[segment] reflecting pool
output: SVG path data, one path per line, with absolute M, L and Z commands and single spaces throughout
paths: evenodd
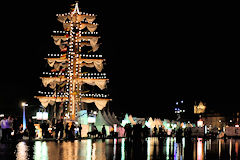
M 174 138 L 170 137 L 166 138 L 158 138 L 152 137 L 142 141 L 134 142 L 130 142 L 124 138 L 120 139 L 92 139 L 69 141 L 36 141 L 30 142 L 24 141 L 16 143 L 0 144 L 0 160 L 10 159 L 25 160 L 29 159 L 42 160 L 134 160 L 134 159 L 138 160 L 143 159 L 149 160 L 160 159 L 187 160 L 194 159 L 192 160 L 215 159 L 231 159 L 235 160 L 240 159 L 239 150 L 240 139 L 229 139 L 225 140 L 221 139 L 210 140 L 205 140 L 201 138 L 189 139 L 184 138 L 178 141 Z

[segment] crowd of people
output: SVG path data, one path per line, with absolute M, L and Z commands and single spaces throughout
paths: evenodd
M 81 124 L 78 125 L 73 122 L 64 124 L 63 120 L 61 119 L 62 120 L 57 120 L 56 124 L 53 125 L 51 129 L 52 130 L 48 130 L 49 128 L 49 124 L 46 122 L 41 123 L 40 127 L 42 130 L 42 138 L 53 138 L 57 140 L 74 140 L 76 138 L 82 138 L 81 133 L 82 128 Z
M 132 126 L 129 122 L 128 124 L 126 124 L 124 128 L 125 130 L 125 135 L 128 141 L 129 140 L 137 140 L 148 137 L 149 135 L 150 137 L 150 130 L 147 126 L 143 127 L 142 126 L 141 124 L 137 124 Z
M 103 125 L 101 131 L 98 131 L 97 127 L 95 125 L 91 125 L 91 131 L 90 131 L 87 133 L 88 137 L 92 137 L 97 138 L 95 137 L 102 138 L 106 138 L 107 137 L 107 133 L 105 125 Z M 114 131 L 113 126 L 110 130 L 110 137 L 114 137 Z
M 143 139 L 149 137 L 160 137 L 173 136 L 179 138 L 180 138 L 184 135 L 186 137 L 190 137 L 191 135 L 191 128 L 186 128 L 184 129 L 180 127 L 176 129 L 173 129 L 170 134 L 167 133 L 165 129 L 161 126 L 160 125 L 158 129 L 157 126 L 155 126 L 151 129 L 149 128 L 145 125 L 144 127 L 140 124 L 133 125 L 133 126 L 129 123 L 127 124 L 126 124 L 124 128 L 125 130 L 125 135 L 128 140 L 138 140 Z
M 18 117 L 4 116 L 2 120 L 0 122 L 0 126 L 2 131 L 2 135 L 1 142 L 6 142 L 10 140 L 11 139 L 17 139 L 22 138 L 23 133 L 24 133 L 23 129 L 23 125 L 21 124 L 17 118 Z
M 19 121 L 17 117 L 8 116 L 4 116 L 2 120 L 0 120 L 0 128 L 2 132 L 1 143 L 5 143 L 11 140 L 19 140 L 23 138 L 23 136 L 27 136 L 29 140 L 35 139 L 37 136 L 39 139 L 39 135 L 38 137 L 39 132 L 36 132 L 36 129 L 35 124 L 31 118 L 27 120 L 26 128 L 27 129 L 23 130 L 23 125 L 21 120 L 20 119 Z M 67 123 L 64 126 L 63 120 L 57 120 L 57 123 L 52 126 L 46 121 L 44 121 L 40 124 L 41 132 L 42 130 L 42 135 L 40 138 L 55 138 L 56 140 L 60 140 L 64 139 L 69 140 L 77 138 L 81 138 L 81 132 L 82 128 L 81 124 L 77 125 L 73 122 L 71 124 Z M 64 134 L 65 132 L 65 136 L 64 138 Z M 56 132 L 55 133 L 55 134 L 52 133 Z
M 23 129 L 23 125 L 21 124 L 21 120 L 19 120 L 15 117 L 8 116 L 7 118 L 6 116 L 1 120 L 0 124 L 2 131 L 2 135 L 1 142 L 6 142 L 10 140 L 10 139 L 15 140 L 22 139 L 24 135 L 29 137 L 29 140 L 33 139 L 37 137 L 39 138 L 38 131 L 36 134 L 36 128 L 32 119 L 28 120 L 25 131 Z M 81 134 L 82 128 L 81 124 L 77 125 L 76 123 L 72 122 L 64 124 L 64 122 L 61 118 L 61 120 L 57 120 L 56 124 L 51 126 L 47 121 L 42 121 L 40 126 L 42 133 L 42 138 L 54 138 L 57 140 L 72 140 L 76 138 L 81 138 L 82 136 Z M 156 126 L 150 130 L 145 124 L 144 128 L 141 124 L 131 125 L 130 123 L 125 125 L 124 129 L 125 131 L 124 136 L 129 140 L 137 140 L 151 136 L 159 136 L 157 137 L 168 136 L 165 130 L 160 125 L 158 129 Z M 104 124 L 100 132 L 95 125 L 92 125 L 91 132 L 88 132 L 88 137 L 92 136 L 94 137 L 107 138 L 107 132 Z M 185 136 L 191 135 L 191 130 L 182 130 L 182 127 L 177 129 L 172 130 L 171 134 L 177 137 L 178 136 L 187 135 Z M 110 130 L 110 137 L 117 137 L 116 132 L 114 132 L 113 126 Z
M 11 117 L 4 117 L 1 121 L 0 126 L 1 124 L 2 133 L 2 137 L 1 142 L 5 142 L 6 141 L 10 138 L 11 134 L 11 130 L 13 121 Z
M 19 121 L 17 117 L 8 116 L 4 116 L 2 120 L 0 122 L 0 127 L 2 131 L 2 135 L 1 142 L 4 143 L 9 141 L 10 140 L 15 140 L 22 139 L 24 135 L 29 137 L 30 141 L 33 138 L 35 138 L 35 127 L 33 122 L 32 119 L 29 119 L 27 123 L 27 129 L 25 130 L 23 129 L 23 125 L 20 120 Z
M 73 122 L 67 123 L 66 122 L 65 125 L 63 120 L 57 120 L 56 124 L 51 125 L 46 121 L 42 121 L 39 126 L 41 130 L 41 136 L 38 135 L 39 133 L 36 128 L 37 128 L 35 124 L 39 124 L 38 123 L 34 123 L 32 119 L 28 119 L 25 130 L 23 130 L 22 120 L 19 120 L 15 117 L 8 116 L 8 117 L 5 116 L 1 121 L 0 126 L 2 130 L 2 135 L 1 142 L 7 142 L 10 140 L 19 140 L 23 139 L 24 136 L 29 138 L 27 139 L 31 140 L 37 138 L 53 138 L 57 140 L 73 140 L 76 138 L 82 138 L 81 132 L 82 128 L 81 124 L 77 125 L 77 124 Z M 97 128 L 95 125 L 91 125 L 91 132 L 88 132 L 89 137 L 107 138 L 107 131 L 105 126 L 104 124 L 99 132 Z M 110 132 L 110 137 L 118 137 L 117 133 L 114 132 L 114 128 L 112 127 L 109 132 Z

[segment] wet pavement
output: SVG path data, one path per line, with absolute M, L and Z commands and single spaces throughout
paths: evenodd
M 150 160 L 159 159 L 163 160 L 167 159 L 186 160 L 201 160 L 205 159 L 214 160 L 221 159 L 226 160 L 231 159 L 235 160 L 240 159 L 239 151 L 240 149 L 240 139 L 229 139 L 225 140 L 221 139 L 209 140 L 203 140 L 202 138 L 188 139 L 184 138 L 177 143 L 176 138 L 169 138 L 160 139 L 152 137 L 147 139 L 146 141 L 138 142 L 128 142 L 125 138 L 117 139 L 104 139 L 106 140 L 98 139 L 94 140 L 92 139 L 68 141 L 34 141 L 30 142 L 26 141 L 18 142 L 14 143 L 0 144 L 0 160 L 15 160 L 13 159 L 22 160 L 30 159 L 41 160 L 111 160 Z

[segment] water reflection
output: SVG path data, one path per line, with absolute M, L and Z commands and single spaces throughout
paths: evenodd
M 91 139 L 78 141 L 79 140 L 64 142 L 66 141 L 58 142 L 53 141 L 45 142 L 41 141 L 29 142 L 20 142 L 16 144 L 0 144 L 0 148 L 1 150 L 0 155 L 0 159 L 11 159 L 24 160 L 28 159 L 43 160 L 80 160 L 78 159 L 85 160 L 117 160 L 140 159 L 145 159 L 149 160 L 158 159 L 171 159 L 178 160 L 191 159 L 195 160 L 212 159 L 239 159 L 239 147 L 240 139 L 229 139 L 225 140 L 221 139 L 209 140 L 205 140 L 201 138 L 193 139 L 186 139 L 176 140 L 176 138 L 168 137 L 166 138 L 147 138 L 144 142 L 144 140 L 132 143 L 134 142 L 129 141 L 124 138 L 120 139 L 92 140 Z M 15 154 L 14 158 L 11 156 Z
M 121 145 L 121 160 L 125 160 L 125 139 L 124 138 L 120 139 L 122 140 Z
M 34 147 L 34 159 L 37 160 L 48 160 L 48 150 L 47 143 L 45 142 L 36 141 Z
M 28 147 L 25 142 L 19 142 L 16 147 L 17 150 L 16 155 L 16 159 L 19 160 L 26 160 L 28 157 L 27 150 L 28 152 Z
M 203 154 L 204 156 L 203 151 L 203 143 L 202 138 L 197 138 L 197 160 L 203 160 L 204 157 Z
M 237 140 L 235 144 L 235 149 L 236 157 L 238 157 L 238 150 L 239 152 L 238 145 L 239 145 Z

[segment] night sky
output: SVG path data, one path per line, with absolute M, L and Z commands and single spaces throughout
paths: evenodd
M 104 5 L 99 1 L 84 1 L 80 0 L 80 7 L 85 12 L 97 14 L 96 22 L 100 24 L 98 31 L 101 37 L 101 47 L 98 53 L 102 53 L 106 61 L 105 71 L 110 81 L 108 88 L 108 92 L 113 100 L 110 104 L 111 109 L 117 114 L 127 112 L 138 116 L 163 114 L 170 111 L 176 101 L 184 100 L 185 104 L 191 108 L 193 103 L 200 100 L 206 102 L 208 108 L 218 111 L 230 112 L 239 110 L 239 39 L 239 18 L 233 4 L 230 6 L 226 4 L 163 4 L 155 2 L 139 1 L 130 4 L 127 0 L 110 2 Z M 70 0 L 63 1 L 51 0 L 51 2 L 35 1 L 30 2 L 16 1 L 7 2 L 6 6 L 7 10 L 1 11 L 2 18 L 1 29 L 2 38 L 1 49 L 1 59 L 0 112 L 13 112 L 19 110 L 19 102 L 25 100 L 35 108 L 40 103 L 32 97 L 44 88 L 39 78 L 48 66 L 44 58 L 49 54 L 55 54 L 56 48 L 51 37 L 52 30 L 60 30 L 62 24 L 56 20 L 56 14 L 68 12 Z

